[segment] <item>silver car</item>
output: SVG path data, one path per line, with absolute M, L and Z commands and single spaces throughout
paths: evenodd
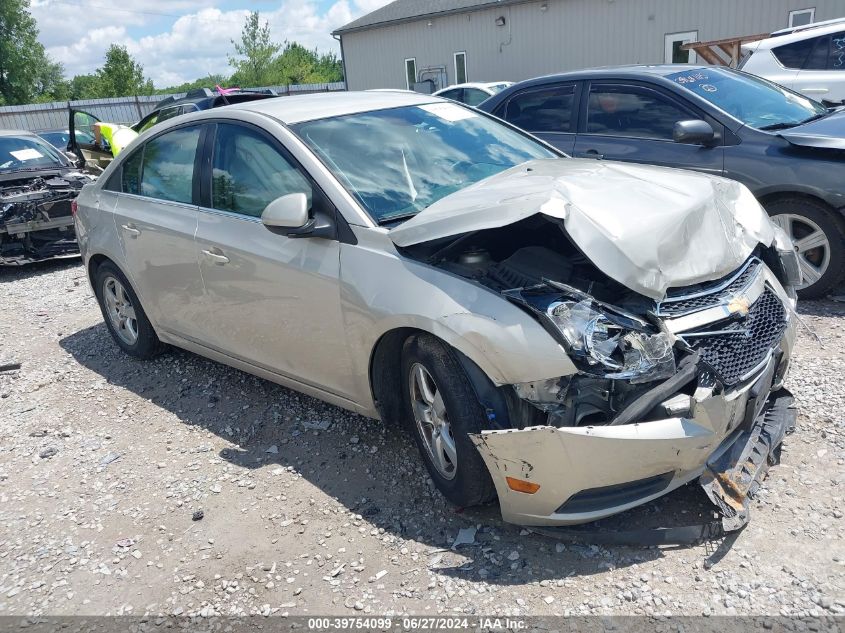
M 505 520 L 528 525 L 562 525 L 590 521 L 634 507 L 698 478 L 731 527 L 746 522 L 748 501 L 796 417 L 783 383 L 795 334 L 794 289 L 801 279 L 793 247 L 744 186 L 724 179 L 680 170 L 569 158 L 499 120 L 456 103 L 413 93 L 364 92 L 298 96 L 243 104 L 175 118 L 141 135 L 78 198 L 76 230 L 92 286 L 115 343 L 132 356 L 149 359 L 168 345 L 181 347 L 372 418 L 408 424 L 435 485 L 452 502 L 464 507 L 498 499 Z

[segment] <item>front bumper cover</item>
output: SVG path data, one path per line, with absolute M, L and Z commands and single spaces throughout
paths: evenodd
M 791 395 L 779 385 L 786 360 L 773 354 L 765 366 L 744 384 L 731 391 L 722 391 L 710 382 L 700 381 L 694 395 L 690 416 L 614 426 L 566 427 L 537 426 L 521 430 L 484 431 L 472 437 L 494 480 L 504 520 L 521 525 L 538 526 L 565 526 L 595 521 L 648 502 L 700 477 L 700 483 L 721 513 L 724 532 L 742 528 L 748 520 L 748 504 L 770 465 L 777 462 L 783 436 L 794 428 L 796 416 Z M 510 489 L 506 477 L 531 481 L 541 486 L 533 495 Z

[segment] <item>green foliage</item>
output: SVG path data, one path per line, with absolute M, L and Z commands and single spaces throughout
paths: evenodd
M 320 53 L 316 48 L 311 50 L 296 42 L 286 41 L 281 45 L 272 41 L 268 21 L 261 24 L 259 12 L 251 12 L 246 18 L 239 41 L 232 41 L 236 54 L 227 58 L 234 72 L 230 78 L 216 73 L 176 86 L 158 89 L 144 75 L 143 66 L 132 57 L 125 46 L 112 44 L 106 52 L 103 66 L 90 74 L 77 75 L 68 81 L 64 79 L 62 65 L 49 58 L 43 46 L 39 43 L 37 26 L 29 11 L 29 0 L 0 0 L 0 106 L 38 102 L 186 92 L 196 88 L 220 86 L 245 88 L 266 86 L 334 82 L 343 80 L 342 64 L 334 52 Z
M 35 21 L 29 13 L 29 0 L 1 0 L 0 5 L 0 104 L 12 105 L 29 103 L 33 101 L 48 101 L 64 91 L 61 66 L 49 59 L 43 46 L 38 41 L 38 31 Z
M 271 42 L 269 23 L 265 21 L 264 26 L 260 25 L 259 12 L 251 12 L 247 17 L 242 32 L 240 42 L 231 41 L 236 51 L 236 56 L 228 56 L 229 64 L 236 69 L 231 81 L 244 85 L 256 87 L 270 84 L 270 71 L 273 58 L 279 49 L 279 45 Z
M 146 95 L 153 94 L 154 90 L 152 81 L 143 77 L 143 66 L 130 55 L 126 47 L 112 44 L 106 53 L 104 66 L 97 70 L 96 74 L 100 95 L 104 97 L 113 97 L 135 95 Z

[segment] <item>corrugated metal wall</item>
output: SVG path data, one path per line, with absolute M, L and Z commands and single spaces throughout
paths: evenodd
M 405 88 L 404 62 L 405 58 L 416 58 L 418 72 L 427 67 L 445 67 L 449 84 L 455 82 L 453 56 L 455 52 L 467 51 L 468 81 L 521 80 L 545 74 L 595 66 L 634 63 L 663 63 L 666 34 L 697 30 L 700 41 L 770 32 L 788 26 L 789 11 L 815 6 L 815 21 L 845 17 L 845 0 L 538 0 L 528 2 L 343 34 L 343 46 L 349 89 Z M 495 25 L 498 17 L 505 17 L 505 26 Z
M 152 110 L 156 103 L 169 96 L 183 97 L 185 93 L 177 93 L 172 95 L 137 96 L 105 99 L 83 100 L 67 102 L 57 102 L 0 107 L 0 129 L 42 131 L 67 128 L 69 121 L 69 107 L 88 112 L 101 120 L 113 123 L 128 124 L 134 123 Z M 345 90 L 345 83 L 311 84 L 269 87 L 281 95 L 290 95 L 341 90 Z

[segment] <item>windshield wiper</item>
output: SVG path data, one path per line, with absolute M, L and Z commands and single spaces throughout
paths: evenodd
M 380 226 L 409 219 L 415 216 L 420 212 L 415 211 L 414 212 L 410 212 L 398 214 L 382 218 L 378 220 L 377 224 Z
M 779 130 L 792 128 L 812 122 L 828 116 L 832 111 L 821 113 L 808 117 L 808 118 L 798 122 L 782 122 L 760 127 L 759 130 L 770 131 Z

